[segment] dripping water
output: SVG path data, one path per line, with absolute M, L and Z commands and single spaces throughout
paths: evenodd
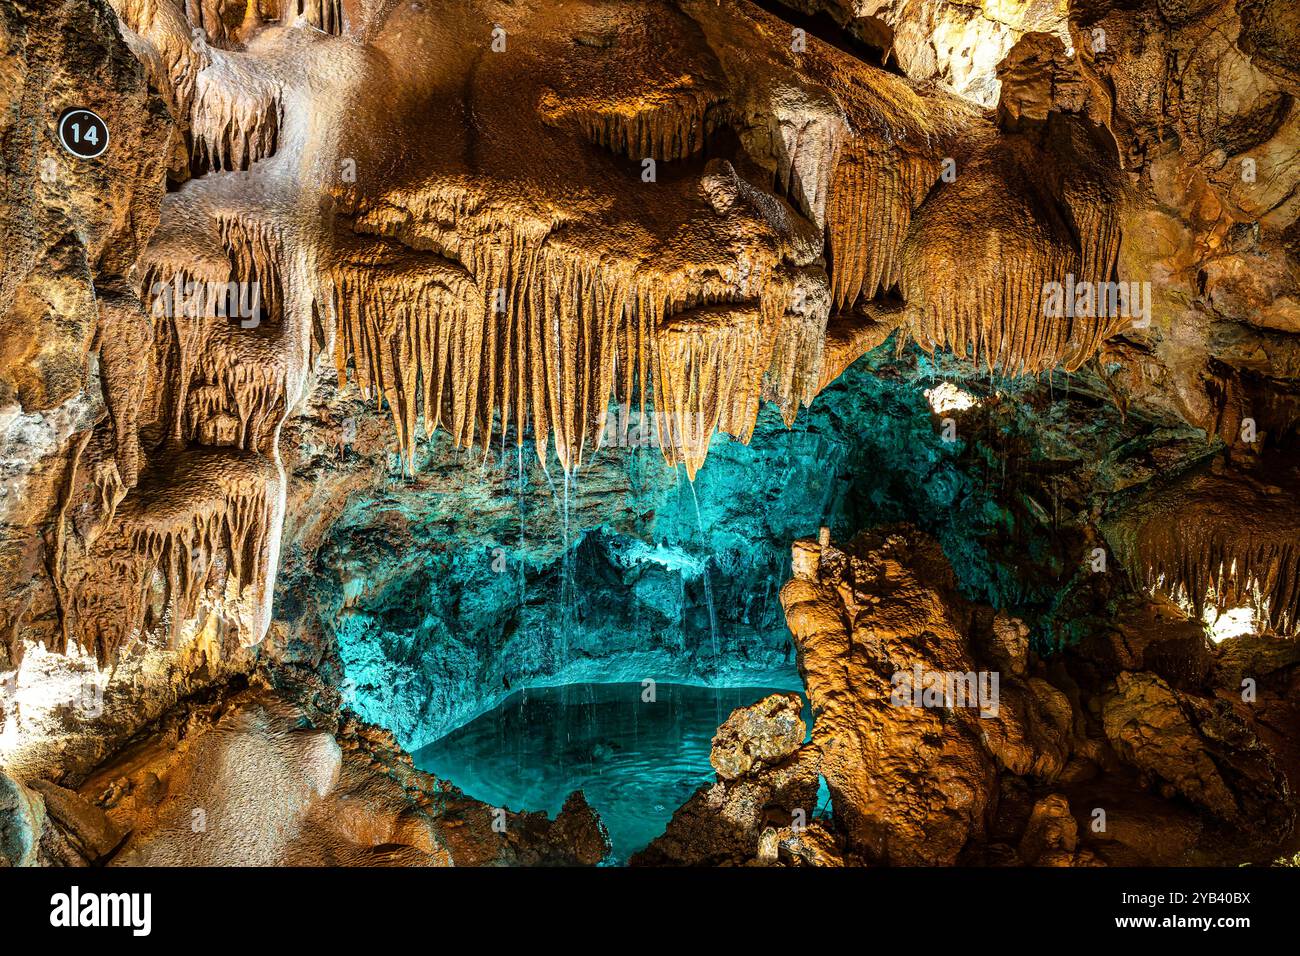
M 709 569 L 712 557 L 708 552 L 708 543 L 703 526 L 700 508 L 694 480 L 688 478 L 703 554 L 703 560 L 701 572 L 710 625 L 710 634 L 713 657 L 713 676 L 715 687 L 720 676 L 721 666 L 721 656 L 716 612 Z
M 542 469 L 553 498 L 556 503 L 560 524 L 562 550 L 560 579 L 558 641 L 560 655 L 555 671 L 560 672 L 568 662 L 568 636 L 572 622 L 572 603 L 570 599 L 573 585 L 573 572 L 570 545 L 569 505 L 571 477 L 568 468 L 562 464 L 564 475 L 562 497 L 549 469 L 543 459 Z
M 519 545 L 518 549 L 519 583 L 518 604 L 521 615 L 526 604 L 525 543 L 526 539 L 525 494 L 523 450 L 522 442 L 517 445 L 517 496 L 519 519 Z

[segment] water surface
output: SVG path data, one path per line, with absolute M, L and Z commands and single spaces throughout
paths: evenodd
M 418 768 L 452 782 L 471 797 L 512 811 L 543 810 L 554 816 L 572 791 L 581 788 L 608 828 L 614 850 L 609 862 L 622 863 L 661 833 L 674 812 L 701 784 L 715 781 L 709 758 L 712 736 L 736 707 L 749 705 L 773 693 L 790 692 L 782 688 L 744 687 L 716 688 L 676 684 L 657 684 L 653 701 L 642 700 L 647 690 L 639 683 L 587 684 L 520 690 L 494 708 L 413 754 Z M 804 721 L 811 728 L 811 718 L 805 701 Z

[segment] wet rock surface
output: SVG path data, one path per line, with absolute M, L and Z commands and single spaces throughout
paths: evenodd
M 800 714 L 802 704 L 798 695 L 774 695 L 747 707 L 737 708 L 715 735 L 710 759 L 718 775 L 716 784 L 703 786 L 675 813 L 664 834 L 630 859 L 632 866 L 668 866 L 799 865 L 834 857 L 834 851 L 826 846 L 823 824 L 814 820 L 821 755 L 816 746 L 804 744 L 805 729 Z

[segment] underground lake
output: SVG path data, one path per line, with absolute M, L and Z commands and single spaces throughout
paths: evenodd
M 608 830 L 612 846 L 606 865 L 621 865 L 661 833 L 674 813 L 697 789 L 716 780 L 709 758 L 712 736 L 735 708 L 750 705 L 774 693 L 789 693 L 791 687 L 716 687 L 682 684 L 628 682 L 624 683 L 584 683 L 521 689 L 495 707 L 412 754 L 418 768 L 451 782 L 475 799 L 514 811 L 544 811 L 554 816 L 572 791 L 582 789 Z M 803 720 L 811 732 L 812 718 L 805 698 Z M 828 806 L 824 785 L 817 808 Z

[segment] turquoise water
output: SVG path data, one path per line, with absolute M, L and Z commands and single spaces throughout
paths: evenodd
M 701 784 L 715 781 L 709 758 L 712 735 L 736 707 L 748 705 L 787 688 L 737 687 L 718 688 L 658 683 L 653 702 L 644 701 L 641 683 L 587 684 L 520 690 L 493 709 L 413 754 L 418 768 L 452 782 L 471 797 L 514 811 L 543 810 L 554 816 L 572 790 L 582 789 L 607 826 L 613 846 L 610 863 L 623 863 L 662 832 L 673 813 Z M 804 721 L 811 728 L 811 717 L 805 702 Z

